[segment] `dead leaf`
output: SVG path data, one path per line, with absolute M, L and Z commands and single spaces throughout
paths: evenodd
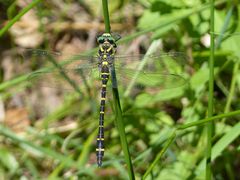
M 15 132 L 17 133 L 21 133 L 25 131 L 28 126 L 30 126 L 30 121 L 28 117 L 28 113 L 26 109 L 24 108 L 15 108 L 17 109 L 13 109 L 7 110 L 6 114 L 5 121 L 4 120 L 5 125 Z

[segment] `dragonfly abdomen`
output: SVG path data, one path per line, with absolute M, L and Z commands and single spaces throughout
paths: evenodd
M 108 67 L 105 67 L 105 65 L 103 69 L 102 67 L 101 76 L 102 81 L 101 96 L 100 108 L 99 125 L 99 129 L 97 139 L 97 147 L 96 149 L 97 163 L 99 167 L 102 165 L 102 161 L 104 154 L 104 116 L 105 110 L 106 92 L 106 88 L 109 77 L 109 71 Z

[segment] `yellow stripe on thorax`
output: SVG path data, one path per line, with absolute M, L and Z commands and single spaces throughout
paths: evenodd
M 108 62 L 107 61 L 103 61 L 102 64 L 103 65 L 108 65 Z
M 110 52 L 112 48 L 111 45 L 107 50 L 107 52 Z

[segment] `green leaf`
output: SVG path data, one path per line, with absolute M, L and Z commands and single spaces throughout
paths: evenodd
M 212 150 L 212 160 L 216 159 L 217 157 L 221 155 L 221 154 L 232 142 L 238 138 L 239 138 L 240 134 L 240 122 L 236 124 L 226 133 L 226 134 L 213 145 Z M 204 166 L 206 159 L 203 159 L 198 166 L 195 172 L 195 174 L 201 175 L 200 174 L 204 173 Z
M 180 87 L 178 88 L 166 89 L 160 90 L 160 92 L 155 95 L 152 95 L 147 93 L 143 93 L 137 96 L 137 97 L 135 101 L 135 106 L 138 107 L 142 107 L 154 104 L 154 103 L 158 102 L 171 100 L 182 96 L 184 93 L 184 87 Z
M 19 165 L 13 154 L 7 149 L 3 148 L 0 148 L 0 158 L 1 164 L 2 164 L 6 167 L 7 167 L 10 172 L 12 173 L 16 171 L 18 169 Z

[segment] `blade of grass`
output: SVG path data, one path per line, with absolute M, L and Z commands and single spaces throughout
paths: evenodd
M 54 179 L 58 179 L 58 177 L 61 172 L 64 168 L 64 164 L 62 163 L 60 164 L 56 167 L 55 168 L 48 177 L 47 179 L 49 180 Z
M 234 65 L 233 72 L 233 74 L 230 87 L 229 93 L 227 97 L 227 101 L 226 105 L 224 109 L 224 113 L 225 113 L 229 112 L 232 101 L 234 99 L 233 96 L 234 98 L 234 93 L 236 86 L 237 80 L 237 76 L 239 72 L 239 65 L 240 65 L 237 61 Z M 223 123 L 225 120 L 226 119 L 223 119 Z
M 117 127 L 119 134 L 121 142 L 121 145 L 123 149 L 124 155 L 125 160 L 127 164 L 129 177 L 131 179 L 135 179 L 132 163 L 129 151 L 126 135 L 124 126 L 122 113 L 119 99 L 119 95 L 117 87 L 112 89 L 113 93 L 113 99 L 115 110 L 115 117 L 116 115 L 115 121 L 116 121 L 115 123 Z
M 24 15 L 35 6 L 40 2 L 43 0 L 35 0 L 33 1 L 26 7 L 22 10 L 11 20 L 0 30 L 0 37 L 2 37 L 16 22 Z
M 79 158 L 78 157 L 78 162 L 79 166 L 84 166 L 88 160 L 89 154 L 90 154 L 91 148 L 92 143 L 97 135 L 98 129 L 97 127 L 96 130 L 92 132 L 92 133 L 87 139 L 84 143 L 83 148 L 83 149 Z
M 236 139 L 239 138 L 240 132 L 240 122 L 239 122 L 233 126 L 223 137 L 216 142 L 212 149 L 212 158 L 214 159 L 220 155 L 221 155 L 221 152 L 232 142 Z
M 116 121 L 116 125 L 118 129 L 120 137 L 121 143 L 123 149 L 125 160 L 127 164 L 128 173 L 130 180 L 135 179 L 133 168 L 129 151 L 127 140 L 124 127 L 122 113 L 120 102 L 118 89 L 114 87 L 117 87 L 118 86 L 113 86 L 112 90 L 113 94 L 113 101 L 115 109 L 115 113 L 116 117 L 115 119 Z M 110 23 L 108 9 L 108 1 L 106 0 L 102 0 L 103 9 L 104 15 L 105 31 L 108 33 L 110 33 Z M 117 80 L 114 66 L 111 70 L 111 76 L 112 82 L 117 84 Z
M 13 173 L 17 171 L 20 166 L 16 158 L 15 159 L 15 155 L 7 149 L 2 147 L 0 149 L 0 160 L 1 166 L 2 166 L 8 169 L 10 173 Z
M 217 37 L 216 42 L 215 49 L 217 49 L 220 45 L 224 37 L 223 35 L 224 35 L 228 27 L 232 16 L 234 5 L 232 5 L 228 11 L 226 16 L 225 19 L 223 26 L 221 29 L 220 35 Z
M 104 17 L 105 31 L 106 33 L 110 33 L 111 31 L 110 22 L 109 15 L 108 4 L 108 0 L 102 0 L 103 13 Z
M 170 145 L 171 145 L 174 140 L 176 136 L 175 130 L 168 139 L 163 147 L 163 148 L 157 155 L 155 159 L 151 165 L 149 167 L 143 176 L 142 180 L 143 179 L 147 179 L 146 178 L 152 170 L 157 164 L 158 162 L 162 157 L 167 150 Z
M 40 177 L 40 175 L 38 169 L 34 163 L 33 163 L 31 159 L 26 159 L 25 163 L 27 168 L 31 173 L 31 177 L 32 175 L 33 179 L 39 179 Z
M 240 122 L 239 122 L 236 124 L 214 145 L 212 149 L 212 160 L 216 159 L 223 151 L 227 146 L 237 138 L 239 137 L 240 133 Z M 197 168 L 196 167 L 197 174 L 201 173 L 202 169 L 203 170 L 206 159 L 203 159 L 199 164 Z
M 214 91 L 214 58 L 215 44 L 214 39 L 215 39 L 213 34 L 211 34 L 210 41 L 210 49 L 209 68 L 209 80 L 208 99 L 208 116 L 209 118 L 212 117 L 213 113 L 213 103 L 214 99 L 213 95 Z M 210 180 L 212 179 L 211 160 L 212 145 L 213 127 L 214 125 L 212 121 L 211 121 L 206 125 L 207 131 L 207 138 L 206 157 L 206 180 Z M 210 1 L 211 7 L 210 26 L 210 32 L 213 32 L 214 30 L 214 0 L 212 0 Z
M 75 129 L 77 130 L 72 131 L 66 138 L 65 137 L 61 147 L 61 153 L 62 151 L 65 155 L 66 154 L 68 153 L 68 149 L 67 148 L 69 147 L 67 147 L 71 140 L 80 133 L 80 129 Z
M 30 74 L 25 74 L 27 75 L 22 75 L 13 79 L 12 79 L 8 81 L 6 81 L 2 83 L 0 83 L 0 91 L 2 91 L 6 89 L 8 89 L 16 85 L 20 84 L 25 81 L 27 81 L 28 77 Z
M 6 127 L 0 125 L 0 134 L 10 139 L 21 146 L 21 147 L 25 148 L 29 148 L 41 154 L 43 154 L 47 157 L 51 157 L 51 158 L 59 160 L 59 161 L 64 163 L 66 167 L 78 167 L 76 162 L 75 162 L 71 159 L 66 156 L 63 155 L 58 153 L 57 152 L 52 150 L 48 148 L 43 148 L 45 147 L 38 146 L 34 144 L 29 141 L 22 138 L 18 136 L 13 132 Z
M 218 115 L 209 117 L 198 121 L 192 122 L 178 126 L 177 129 L 178 130 L 180 130 L 195 126 L 202 125 L 207 124 L 205 123 L 211 122 L 215 120 L 225 118 L 234 116 L 239 115 L 240 115 L 240 110 L 235 110 L 237 111 L 233 111 L 231 112 Z

